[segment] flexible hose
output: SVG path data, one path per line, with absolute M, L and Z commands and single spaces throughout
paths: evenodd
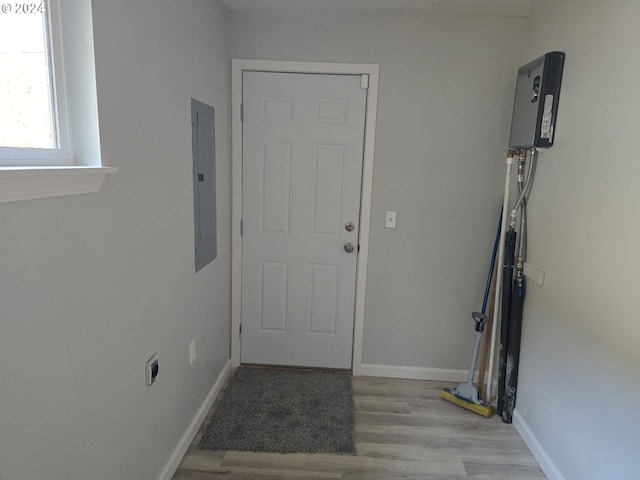
M 517 215 L 517 211 L 519 206 L 526 198 L 528 196 L 533 183 L 534 178 L 537 165 L 537 150 L 532 149 L 530 157 L 530 161 L 525 184 L 518 198 L 513 207 L 511 215 L 511 222 L 514 224 L 511 226 L 515 226 L 515 219 Z
M 524 261 L 524 254 L 526 251 L 526 203 L 527 199 L 523 198 L 520 208 L 520 233 L 518 245 L 517 264 L 521 266 Z M 526 178 L 529 178 L 531 171 L 531 161 L 527 166 L 529 170 L 529 175 L 520 175 L 520 169 L 521 163 L 519 163 L 518 188 L 518 193 L 520 197 L 525 190 L 524 186 Z M 526 163 L 527 158 L 526 151 L 522 160 L 522 164 Z M 533 155 L 532 151 L 531 155 Z
M 527 230 L 526 207 L 526 199 L 524 199 L 521 204 L 521 208 L 520 241 L 518 251 L 518 263 L 523 263 L 526 259 L 527 235 Z

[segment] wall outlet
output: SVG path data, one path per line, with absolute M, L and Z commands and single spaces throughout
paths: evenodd
M 146 386 L 149 387 L 154 383 L 158 375 L 159 371 L 159 363 L 157 354 L 155 354 L 146 362 L 145 367 Z
M 196 357 L 196 343 L 195 339 L 192 339 L 189 345 L 189 350 L 190 366 L 191 364 L 192 366 L 195 361 Z

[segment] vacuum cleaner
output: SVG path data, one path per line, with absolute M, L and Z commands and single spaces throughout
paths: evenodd
M 482 308 L 482 312 L 473 312 L 472 317 L 475 323 L 475 342 L 467 381 L 454 388 L 446 388 L 441 391 L 441 397 L 448 401 L 473 412 L 488 418 L 492 416 L 494 412 L 490 405 L 483 401 L 478 394 L 478 389 L 474 386 L 473 381 L 477 364 L 478 355 L 487 319 L 486 313 L 486 309 L 493 276 L 497 252 L 500 241 L 502 224 L 502 217 L 503 213 L 501 213 L 495 240 L 493 250 L 485 291 Z

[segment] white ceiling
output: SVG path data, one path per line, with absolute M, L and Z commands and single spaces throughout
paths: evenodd
M 256 11 L 280 11 L 285 10 L 308 11 L 327 11 L 373 13 L 418 15 L 433 14 L 488 15 L 511 16 L 527 16 L 537 11 L 546 0 L 222 0 L 227 9 L 233 12 Z

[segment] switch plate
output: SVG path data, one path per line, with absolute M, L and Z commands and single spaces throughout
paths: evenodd
M 196 342 L 193 338 L 189 345 L 190 364 L 191 366 L 195 362 L 196 356 Z
M 385 228 L 389 228 L 394 229 L 396 228 L 396 211 L 388 211 L 386 212 L 385 223 Z

